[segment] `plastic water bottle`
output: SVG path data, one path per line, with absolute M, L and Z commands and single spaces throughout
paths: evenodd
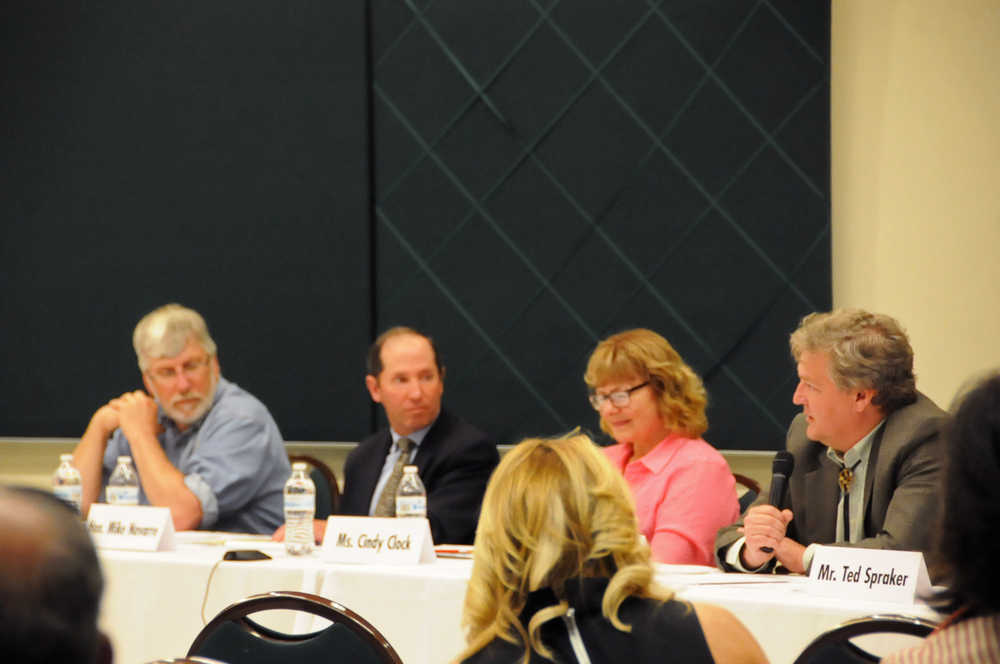
M 313 549 L 313 521 L 315 513 L 315 497 L 316 491 L 314 483 L 307 474 L 307 465 L 303 462 L 294 462 L 292 466 L 292 473 L 284 488 L 285 536 L 286 551 L 292 555 L 309 554 Z
M 413 465 L 404 466 L 404 473 L 398 485 L 396 495 L 396 517 L 426 517 L 426 490 L 417 473 L 417 466 Z
M 133 465 L 131 456 L 117 456 L 117 464 L 108 481 L 106 488 L 106 500 L 108 504 L 117 505 L 138 505 L 139 499 L 139 487 L 138 476 Z
M 61 454 L 60 463 L 53 476 L 53 491 L 55 495 L 64 501 L 74 506 L 77 512 L 81 512 L 82 496 L 82 478 L 80 473 L 72 464 L 72 454 Z

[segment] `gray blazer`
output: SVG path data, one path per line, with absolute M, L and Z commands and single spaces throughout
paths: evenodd
M 933 550 L 943 479 L 944 441 L 940 433 L 948 415 L 922 394 L 918 394 L 917 401 L 894 412 L 888 416 L 872 443 L 865 489 L 863 540 L 849 544 L 853 547 L 923 551 L 926 557 Z M 840 468 L 826 456 L 826 445 L 807 439 L 805 417 L 800 413 L 793 421 L 787 433 L 786 448 L 795 456 L 795 464 L 781 508 L 790 508 L 795 515 L 787 530 L 787 536 L 804 545 L 834 543 L 839 495 L 837 479 Z M 742 536 L 737 529 L 742 521 L 719 530 L 715 544 L 717 562 L 722 569 L 733 571 L 724 561 L 726 549 Z M 766 492 L 755 504 L 767 503 Z

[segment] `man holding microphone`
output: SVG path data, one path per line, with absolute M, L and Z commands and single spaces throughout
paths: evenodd
M 766 572 L 781 566 L 792 572 L 807 573 L 817 544 L 840 544 L 856 547 L 921 551 L 926 554 L 933 544 L 932 529 L 938 515 L 938 497 L 944 453 L 940 432 L 947 415 L 915 388 L 912 350 L 905 333 L 893 318 L 851 308 L 807 315 L 789 340 L 799 379 L 792 401 L 804 410 L 791 422 L 785 446 L 794 459 L 785 500 L 776 506 L 760 500 L 748 510 L 741 522 L 720 530 L 715 545 L 718 564 L 727 571 Z

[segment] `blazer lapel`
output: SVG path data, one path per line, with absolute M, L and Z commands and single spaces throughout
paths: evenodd
M 867 467 L 864 492 L 865 497 L 862 537 L 873 537 L 883 524 L 871 524 L 871 518 L 876 476 L 879 469 L 878 460 L 883 434 L 889 422 L 885 422 L 879 429 L 872 441 Z M 884 515 L 885 510 L 880 508 L 879 513 Z M 880 486 L 885 486 L 885 483 L 880 483 Z
M 836 528 L 837 507 L 839 499 L 839 490 L 836 480 L 837 472 L 829 467 L 835 465 L 823 454 L 819 460 L 819 466 L 806 474 L 806 487 L 808 487 L 808 512 L 806 516 L 813 524 L 808 526 L 808 532 L 816 534 L 813 542 L 823 544 L 835 542 Z
M 392 436 L 387 428 L 382 434 L 378 445 L 373 446 L 370 458 L 361 465 L 361 480 L 360 485 L 363 490 L 361 494 L 364 500 L 363 507 L 366 514 L 373 497 L 375 489 L 384 466 L 386 457 L 392 443 Z
M 436 447 L 437 441 L 447 435 L 448 428 L 446 415 L 442 409 L 418 447 L 412 463 L 417 466 L 421 478 L 427 483 L 427 477 L 426 473 L 430 470 L 428 466 L 430 465 L 435 457 Z

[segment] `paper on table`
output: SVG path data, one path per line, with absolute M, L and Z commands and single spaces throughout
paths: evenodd
M 271 541 L 271 536 L 263 534 L 249 534 L 214 531 L 188 530 L 175 533 L 175 539 L 178 544 L 192 544 L 210 546 L 225 546 L 232 541 L 251 542 L 262 542 Z
M 684 564 L 676 564 L 656 563 L 655 566 L 657 573 L 672 574 L 709 574 L 719 572 L 716 568 L 704 565 Z
M 774 584 L 803 583 L 805 577 L 789 575 L 759 574 L 743 574 L 714 571 L 705 574 L 691 575 L 683 574 L 683 584 L 688 585 L 727 585 L 750 584 Z M 673 575 L 667 570 L 658 570 L 657 579 L 670 579 Z

